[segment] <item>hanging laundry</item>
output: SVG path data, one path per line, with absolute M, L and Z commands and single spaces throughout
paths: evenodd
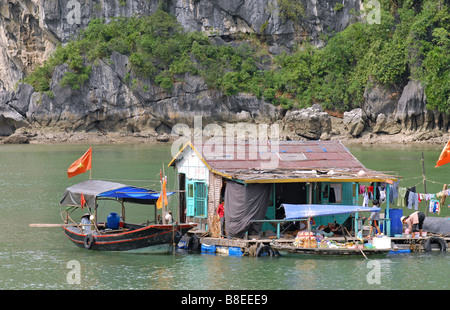
M 374 186 L 374 197 L 376 197 L 376 199 L 380 200 L 380 186 L 377 185 L 379 184 L 377 181 L 376 186 Z
M 341 202 L 342 200 L 342 186 L 339 184 L 331 184 L 330 187 L 333 190 L 335 198 L 335 202 Z M 331 194 L 330 195 L 331 197 Z
M 408 209 L 412 209 L 412 205 L 415 204 L 415 193 L 411 191 L 409 191 L 408 196 L 408 200 L 407 207 Z
M 366 187 L 368 194 L 369 192 L 369 199 L 370 199 L 372 200 L 374 196 L 374 193 L 373 186 L 368 186 Z
M 363 205 L 364 207 L 368 207 L 369 203 L 369 196 L 368 192 L 364 192 L 363 197 Z
M 431 199 L 430 201 L 429 208 L 429 212 L 431 212 L 435 214 L 436 213 L 440 214 L 440 204 L 438 200 L 436 199 Z
M 405 198 L 407 189 L 402 187 L 399 187 L 398 193 L 398 197 L 397 206 L 401 207 L 405 207 L 406 205 Z
M 409 194 L 411 193 L 415 193 L 416 191 L 416 189 L 414 185 L 413 187 L 409 188 L 407 188 L 405 198 L 405 202 L 409 209 L 411 209 L 412 208 L 410 203 L 409 201 L 410 197 L 413 197 Z
M 359 187 L 359 194 L 364 194 L 365 190 L 365 186 L 361 185 Z
M 393 186 L 392 184 L 393 190 L 393 198 L 396 199 L 398 198 L 398 191 L 399 185 L 399 181 L 395 182 L 394 182 Z
M 394 204 L 395 199 L 399 198 L 398 197 L 398 187 L 399 181 L 395 182 L 391 185 L 389 185 L 389 202 L 392 204 Z
M 381 202 L 385 202 L 386 200 L 386 194 L 385 190 L 380 190 L 379 193 L 379 201 Z
M 409 204 L 409 199 L 410 189 L 408 188 L 406 188 L 405 199 L 405 206 L 408 206 Z

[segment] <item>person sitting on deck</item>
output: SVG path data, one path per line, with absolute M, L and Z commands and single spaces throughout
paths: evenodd
M 166 212 L 165 219 L 167 224 L 171 224 L 173 223 L 173 219 L 171 211 L 167 211 L 169 212 Z
M 90 232 L 91 230 L 91 226 L 90 215 L 88 212 L 81 217 L 82 230 L 85 232 Z
M 321 234 L 325 237 L 332 237 L 334 234 L 335 229 L 336 231 L 336 225 L 333 223 L 329 223 L 325 226 L 326 225 L 321 225 L 317 228 L 316 232 L 317 234 Z

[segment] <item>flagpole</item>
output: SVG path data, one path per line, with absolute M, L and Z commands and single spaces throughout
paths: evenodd
M 422 174 L 423 178 L 424 194 L 426 194 L 427 193 L 426 188 L 426 178 L 425 171 L 424 158 L 424 154 L 422 151 L 422 160 L 421 158 L 422 166 Z M 426 216 L 428 216 L 428 209 L 430 208 L 425 207 L 426 211 Z
M 164 178 L 162 173 L 160 169 L 160 173 L 161 191 L 160 196 L 162 200 L 162 220 L 164 225 L 167 224 L 166 221 L 165 215 L 166 211 L 164 197 L 163 190 Z M 163 168 L 164 170 L 164 166 L 163 164 Z
M 89 170 L 90 172 L 89 176 L 89 180 L 91 180 L 92 174 L 92 156 L 91 159 L 91 169 Z M 90 147 L 91 151 L 92 153 L 92 150 Z

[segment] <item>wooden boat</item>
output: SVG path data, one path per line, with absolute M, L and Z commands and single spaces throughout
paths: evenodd
M 392 249 L 385 249 L 367 248 L 363 249 L 353 248 L 313 248 L 297 247 L 289 245 L 283 244 L 272 244 L 271 247 L 281 253 L 283 252 L 293 254 L 302 254 L 325 255 L 364 255 L 381 254 L 385 254 L 389 253 Z
M 66 189 L 60 204 L 68 207 L 62 213 L 65 223 L 63 230 L 66 237 L 76 245 L 88 250 L 111 251 L 124 251 L 148 249 L 158 247 L 164 251 L 168 250 L 169 246 L 176 245 L 183 235 L 197 224 L 159 223 L 134 224 L 123 221 L 97 222 L 97 216 L 98 200 L 115 200 L 122 204 L 122 215 L 121 219 L 125 220 L 125 202 L 149 205 L 155 205 L 155 219 L 157 218 L 156 202 L 160 194 L 147 189 L 128 186 L 123 184 L 96 180 L 89 180 L 74 185 Z M 80 222 L 74 221 L 71 217 L 72 211 L 83 206 L 87 208 L 88 212 Z M 174 193 L 169 192 L 169 196 Z
M 125 223 L 122 229 L 116 230 L 112 230 L 102 229 L 106 223 L 98 223 L 98 233 L 92 232 L 90 233 L 82 230 L 77 226 L 64 226 L 64 235 L 78 246 L 87 249 L 106 251 L 124 251 L 135 250 L 160 245 L 176 245 L 184 234 L 194 227 L 190 224 L 169 224 L 165 225 L 159 224 L 145 226 Z

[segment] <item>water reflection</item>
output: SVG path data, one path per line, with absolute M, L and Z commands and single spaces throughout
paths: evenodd
M 0 236 L 0 289 L 142 289 L 181 290 L 204 289 L 246 290 L 323 289 L 337 290 L 346 289 L 364 290 L 371 289 L 449 289 L 450 253 L 418 253 L 373 257 L 380 265 L 380 284 L 369 284 L 366 279 L 369 272 L 368 261 L 361 256 L 351 257 L 318 257 L 289 255 L 276 258 L 234 257 L 193 254 L 167 255 L 92 252 L 77 247 L 64 237 L 60 228 L 28 228 L 29 223 L 61 223 L 58 204 L 65 187 L 85 179 L 81 176 L 74 180 L 68 180 L 65 173 L 68 165 L 88 146 L 71 145 L 23 146 L 12 146 L 0 145 L 0 207 L 2 232 Z M 170 146 L 139 145 L 135 146 L 96 146 L 94 150 L 94 176 L 100 178 L 120 178 L 132 180 L 152 180 L 158 177 L 163 162 L 168 162 Z M 394 171 L 406 177 L 421 175 L 420 162 L 416 161 L 417 152 L 383 150 L 378 147 L 375 151 L 371 148 L 360 148 L 353 153 L 369 168 L 384 171 Z M 77 285 L 67 283 L 67 263 L 71 260 L 79 260 L 81 268 L 81 283 Z M 430 159 L 427 163 L 427 178 L 442 182 L 447 181 L 448 175 L 438 169 L 428 168 L 432 164 Z M 439 155 L 439 150 L 427 150 L 426 159 Z M 152 210 L 137 210 L 137 216 L 147 217 Z M 435 190 L 430 183 L 429 192 L 443 188 L 439 185 Z M 137 182 L 129 185 L 143 185 Z

